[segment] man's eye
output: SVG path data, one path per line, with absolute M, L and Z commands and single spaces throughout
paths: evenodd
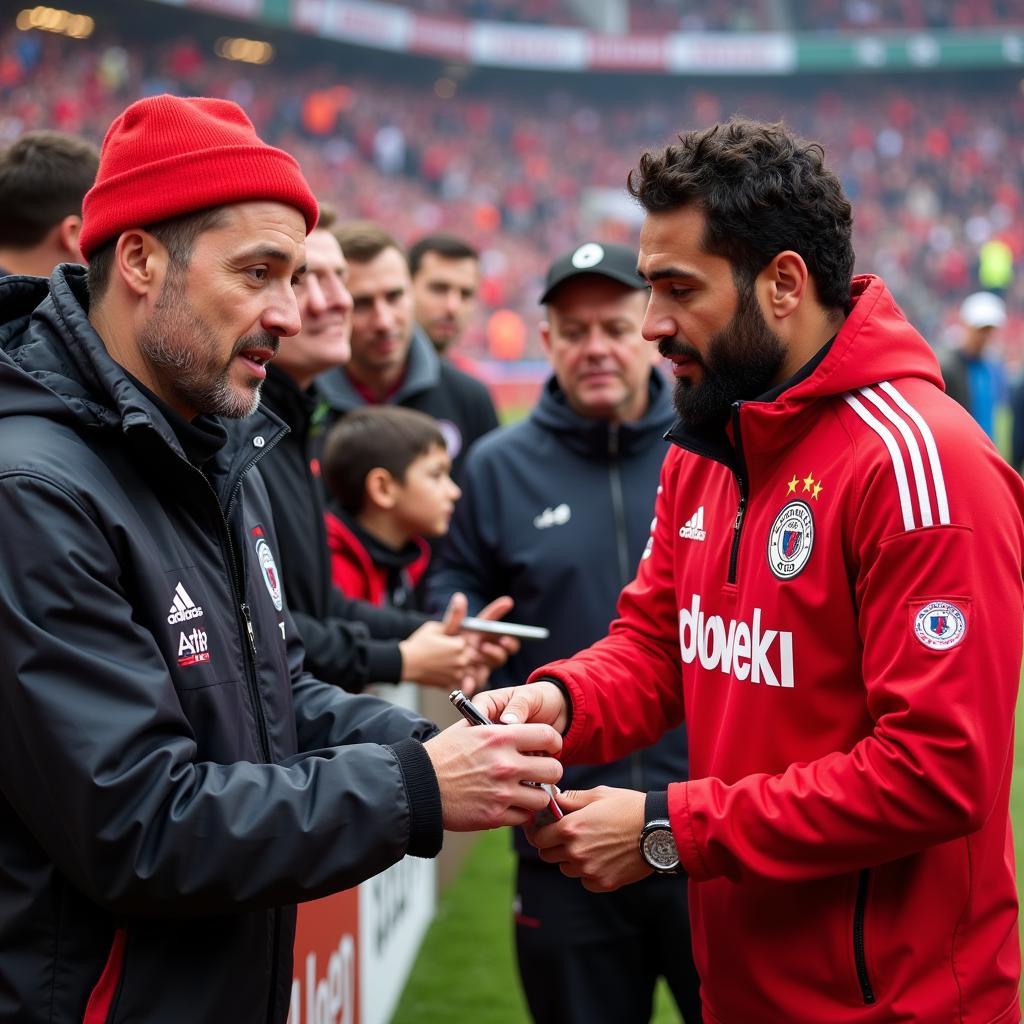
M 247 269 L 246 273 L 254 280 L 261 283 L 267 280 L 268 276 L 268 269 L 265 267 L 252 267 Z
M 686 287 L 679 286 L 670 288 L 670 295 L 675 299 L 684 298 L 691 293 L 693 289 Z

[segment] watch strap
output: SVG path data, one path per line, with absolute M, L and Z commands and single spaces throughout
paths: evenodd
M 646 794 L 644 818 L 645 824 L 657 820 L 669 820 L 669 805 L 667 790 L 650 791 Z

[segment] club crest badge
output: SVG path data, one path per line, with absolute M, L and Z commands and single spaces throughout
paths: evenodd
M 283 607 L 283 598 L 280 577 L 270 546 L 264 538 L 260 537 L 256 543 L 256 552 L 263 578 L 276 610 L 281 611 Z
M 814 520 L 810 506 L 804 501 L 796 500 L 785 505 L 775 518 L 769 535 L 767 555 L 770 568 L 776 577 L 783 580 L 795 577 L 804 569 L 812 552 L 814 540 Z
M 946 601 L 933 601 L 921 608 L 915 616 L 913 629 L 916 636 L 923 645 L 934 650 L 948 650 L 958 645 L 963 639 L 966 632 L 967 623 L 965 614 L 957 605 Z

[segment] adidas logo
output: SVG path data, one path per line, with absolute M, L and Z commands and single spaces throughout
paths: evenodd
M 544 529 L 567 524 L 571 517 L 571 510 L 569 505 L 564 502 L 555 507 L 548 507 L 540 514 L 534 517 L 533 524 L 537 529 Z
M 174 592 L 173 602 L 166 621 L 171 625 L 203 617 L 203 608 L 195 604 L 179 580 Z
M 704 506 L 700 506 L 697 511 L 690 518 L 679 530 L 680 538 L 703 542 L 706 538 L 706 532 L 704 529 Z

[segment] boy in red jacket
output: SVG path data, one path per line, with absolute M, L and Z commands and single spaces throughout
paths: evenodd
M 321 464 L 325 482 L 334 499 L 326 520 L 334 583 L 349 596 L 380 605 L 411 607 L 417 603 L 415 591 L 429 564 L 430 548 L 425 539 L 445 536 L 460 490 L 450 477 L 451 463 L 445 440 L 434 420 L 425 414 L 398 406 L 370 406 L 353 410 L 330 431 Z
M 480 696 L 492 719 L 547 722 L 562 731 L 565 763 L 600 763 L 644 746 L 686 717 L 691 777 L 647 795 L 610 787 L 563 795 L 565 818 L 532 834 L 541 856 L 594 891 L 608 891 L 656 872 L 688 875 L 694 955 L 701 978 L 705 1024 L 1019 1024 L 1020 955 L 1009 801 L 1014 720 L 1024 627 L 1022 483 L 967 412 L 944 393 L 937 359 L 876 276 L 852 276 L 851 207 L 818 146 L 793 136 L 783 127 L 738 119 L 680 136 L 679 144 L 643 155 L 629 185 L 645 209 L 638 267 L 652 289 L 642 333 L 671 364 L 679 420 L 669 432 L 649 543 L 607 636 L 576 656 L 537 669 L 529 685 Z

